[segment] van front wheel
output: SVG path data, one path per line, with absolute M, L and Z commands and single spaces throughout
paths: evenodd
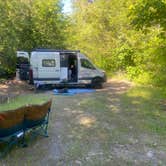
M 101 89 L 103 84 L 102 83 L 102 78 L 98 77 L 92 79 L 92 83 L 91 84 L 92 88 L 99 89 Z

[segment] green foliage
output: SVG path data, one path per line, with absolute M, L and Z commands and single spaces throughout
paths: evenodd
M 69 42 L 69 47 L 78 48 L 82 50 L 99 66 L 109 71 L 126 70 L 126 67 L 131 66 L 135 66 L 135 60 L 134 58 L 137 50 L 137 46 L 141 45 L 143 35 L 133 30 L 132 26 L 129 25 L 129 21 L 127 16 L 128 14 L 128 7 L 131 2 L 130 0 L 124 1 L 126 0 L 114 1 L 116 0 L 109 1 L 99 0 L 92 3 L 87 2 L 82 0 L 75 2 L 75 11 L 72 17 L 75 21 L 73 22 L 72 31 L 72 37 Z M 134 39 L 137 38 L 137 40 Z
M 90 59 L 98 66 L 110 72 L 122 71 L 127 73 L 128 77 L 133 80 L 142 83 L 148 83 L 161 86 L 165 86 L 166 82 L 166 55 L 166 37 L 165 33 L 166 27 L 166 0 L 113 0 L 109 1 L 103 0 L 95 0 L 91 2 L 84 0 L 73 1 L 73 13 L 69 16 L 63 15 L 61 1 L 57 0 L 28 0 L 24 1 L 20 0 L 6 0 L 4 1 L 0 1 L 0 18 L 1 22 L 0 27 L 0 63 L 1 67 L 0 72 L 0 77 L 6 73 L 13 73 L 15 70 L 16 56 L 16 50 L 25 50 L 30 51 L 34 48 L 38 47 L 47 48 L 55 48 L 62 49 L 66 48 L 79 50 L 89 56 Z
M 144 120 L 140 123 L 140 121 L 138 122 L 141 127 L 148 130 L 154 133 L 161 134 L 165 135 L 166 118 L 166 114 L 164 110 L 165 110 L 164 103 L 163 99 L 165 98 L 165 94 L 163 90 L 164 89 L 154 87 L 140 86 L 136 86 L 132 88 L 131 89 L 121 96 L 122 105 L 121 106 L 123 107 L 123 111 L 134 112 L 134 116 L 135 116 L 140 119 Z
M 136 4 L 136 5 L 131 7 L 130 15 L 130 19 L 133 26 L 138 30 L 142 30 L 142 31 L 146 36 L 150 36 L 150 40 L 146 43 L 146 47 L 142 50 L 146 56 L 143 61 L 143 64 L 141 65 L 143 68 L 144 73 L 149 74 L 150 82 L 150 83 L 161 86 L 165 86 L 166 84 L 166 78 L 165 74 L 166 70 L 166 56 L 165 58 L 166 48 L 165 46 L 166 42 L 166 37 L 165 33 L 166 27 L 166 22 L 165 18 L 166 12 L 166 1 L 164 0 L 139 0 Z
M 74 11 L 71 17 L 71 24 L 67 30 L 70 35 L 68 39 L 68 47 L 75 49 L 79 49 L 90 57 L 96 65 L 110 72 L 124 71 L 130 79 L 140 83 L 153 84 L 163 86 L 166 84 L 166 75 L 165 77 L 166 63 L 165 55 L 166 51 L 166 39 L 165 32 L 166 24 L 165 20 L 166 10 L 166 0 L 122 0 L 118 1 L 114 0 L 109 1 L 101 0 L 95 0 L 92 4 L 85 0 L 73 1 Z
M 35 48 L 65 48 L 65 39 L 66 37 L 65 28 L 67 20 L 62 13 L 62 5 L 59 0 L 33 0 L 35 1 L 29 0 L 24 1 L 20 0 L 7 0 L 3 1 L 0 1 L 0 18 L 1 22 L 0 27 L 0 54 L 1 52 L 0 63 L 7 74 L 14 73 L 16 64 L 16 51 L 21 50 L 30 51 Z
M 45 48 L 64 48 L 65 46 L 64 40 L 65 42 L 64 28 L 66 24 L 66 21 L 61 11 L 61 5 L 59 1 L 57 0 L 47 0 L 49 1 L 41 0 L 36 0 L 34 1 L 25 1 L 21 3 L 19 3 L 19 8 L 24 8 L 24 10 L 19 12 L 18 15 L 19 15 L 23 12 L 25 13 L 23 17 L 21 17 L 20 29 L 18 35 L 19 33 L 19 40 L 20 38 L 19 44 L 19 48 L 21 49 L 25 49 L 30 51 L 34 48 L 38 47 Z
M 152 26 L 155 26 L 162 27 L 165 31 L 166 27 L 166 22 L 165 18 L 166 12 L 166 1 L 164 0 L 138 0 L 138 1 L 135 6 L 131 7 L 132 11 L 130 16 L 132 17 L 132 23 L 137 29 L 141 29 Z
M 133 79 L 139 75 L 143 73 L 143 72 L 140 68 L 136 67 L 128 66 L 130 67 L 127 67 L 126 71 L 129 78 L 130 79 L 132 80 Z

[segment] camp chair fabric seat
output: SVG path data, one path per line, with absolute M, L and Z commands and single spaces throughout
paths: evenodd
M 23 147 L 27 146 L 25 139 L 25 136 L 26 132 L 31 131 L 33 130 L 31 129 L 37 129 L 36 127 L 40 127 L 38 129 L 40 129 L 41 133 L 36 130 L 36 136 L 38 134 L 39 134 L 43 136 L 48 137 L 47 129 L 48 127 L 49 114 L 51 106 L 52 101 L 51 100 L 41 105 L 34 105 L 22 107 L 17 109 L 8 111 L 0 112 L 0 143 L 5 143 L 8 145 L 7 146 L 2 152 L 2 154 L 0 151 L 0 158 L 2 158 L 9 150 L 12 146 L 12 145 L 17 144 L 19 139 L 21 139 L 21 143 Z M 32 132 L 33 134 L 35 131 L 35 130 Z
M 14 126 L 13 127 L 4 129 L 0 129 L 0 139 L 4 139 L 3 138 L 11 135 L 16 132 L 21 130 L 23 128 L 23 124 L 19 124 Z
M 24 121 L 24 127 L 26 128 L 30 128 L 36 126 L 34 125 L 39 125 L 43 123 L 48 112 L 51 106 L 51 101 L 47 102 L 41 105 L 32 105 L 28 107 L 27 108 L 25 112 Z
M 45 121 L 45 117 L 43 118 L 42 118 L 38 120 L 29 120 L 25 119 L 24 124 L 25 131 L 27 128 L 32 128 L 36 126 L 40 125 Z
M 0 112 L 0 137 L 5 137 L 10 135 L 22 129 L 23 127 L 24 116 L 24 112 L 25 108 L 23 107 L 19 108 L 15 110 L 12 110 L 8 111 Z

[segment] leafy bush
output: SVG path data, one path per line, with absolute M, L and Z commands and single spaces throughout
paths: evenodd
M 6 76 L 6 72 L 2 66 L 0 66 L 0 78 L 2 78 Z
M 143 72 L 139 67 L 135 67 L 129 66 L 129 68 L 128 66 L 126 70 L 128 78 L 131 80 L 132 80 L 138 77 L 138 75 L 142 74 Z
M 11 78 L 15 76 L 15 70 L 13 69 L 14 70 L 7 69 L 2 66 L 0 66 L 0 79 L 7 78 Z

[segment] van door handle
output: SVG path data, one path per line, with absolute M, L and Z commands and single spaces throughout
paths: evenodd
M 57 72 L 61 70 L 55 70 Z

